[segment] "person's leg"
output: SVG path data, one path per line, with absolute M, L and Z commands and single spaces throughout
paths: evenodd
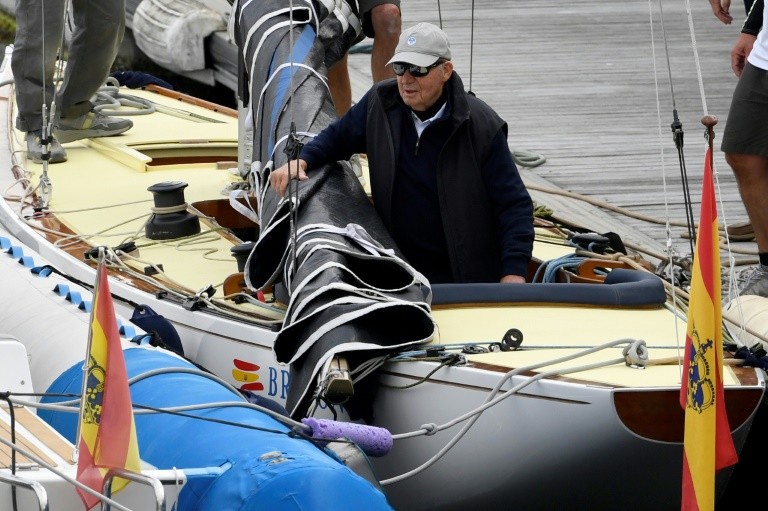
M 50 109 L 54 91 L 53 77 L 56 64 L 57 49 L 61 45 L 64 23 L 64 0 L 45 0 L 44 6 L 42 0 L 16 0 L 16 32 L 11 62 L 16 88 L 16 99 L 18 107 L 16 126 L 21 131 L 30 132 L 40 130 L 42 126 L 42 109 L 43 101 Z M 44 10 L 45 23 L 43 23 L 43 6 Z
M 749 218 L 757 242 L 760 264 L 756 273 L 750 278 L 741 294 L 759 295 L 768 297 L 768 125 L 765 121 L 768 116 L 768 71 L 758 68 L 747 62 L 735 88 L 722 139 L 721 148 L 725 155 L 726 160 L 733 170 L 741 197 Z
M 725 157 L 727 162 L 733 170 L 741 197 L 754 231 L 759 253 L 768 253 L 768 157 L 748 154 L 736 154 L 726 153 Z
M 395 76 L 390 66 L 386 65 L 394 53 L 401 31 L 401 14 L 399 6 L 389 3 L 385 3 L 373 7 L 370 14 L 374 35 L 374 40 L 371 57 L 371 70 L 373 81 L 377 82 Z
M 328 70 L 328 78 L 330 91 L 337 113 L 339 117 L 343 116 L 350 108 L 352 99 L 351 85 L 348 68 L 348 54 L 346 54 Z
M 92 106 L 90 99 L 104 83 L 113 64 L 123 38 L 125 25 L 125 0 L 72 0 L 75 27 L 73 31 L 65 77 L 60 93 L 62 118 L 73 118 L 81 116 L 91 110 Z
M 61 106 L 60 114 L 54 134 L 61 144 L 88 138 L 118 135 L 134 126 L 131 120 L 108 116 L 94 110 L 91 98 L 105 82 L 123 39 L 125 26 L 125 0 L 72 0 L 75 27 L 73 33 L 64 81 L 58 93 Z
M 739 295 L 755 295 L 768 297 L 768 157 L 748 154 L 738 154 L 726 153 L 726 160 L 734 172 L 740 194 L 752 226 L 757 244 L 760 263 L 757 270 L 750 275 Z
M 391 3 L 380 3 L 384 0 L 369 0 L 360 5 L 364 21 L 365 33 L 374 39 L 371 57 L 371 72 L 373 81 L 377 82 L 395 76 L 390 66 L 385 65 L 393 54 L 398 42 L 401 29 L 401 16 L 399 4 Z M 329 87 L 338 115 L 341 116 L 348 111 L 352 103 L 352 93 L 348 67 L 348 53 L 328 70 Z M 378 3 L 375 7 L 370 7 L 371 3 Z

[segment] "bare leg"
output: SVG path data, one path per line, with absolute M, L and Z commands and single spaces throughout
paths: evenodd
M 746 154 L 737 154 L 725 153 L 726 160 L 733 170 L 743 202 L 754 231 L 759 253 L 768 253 L 768 157 Z
M 329 86 L 331 94 L 338 116 L 341 117 L 348 111 L 351 106 L 351 97 L 352 99 L 351 85 L 348 68 L 348 54 L 345 54 L 342 58 L 331 67 L 328 71 Z
M 392 4 L 383 4 L 375 7 L 371 10 L 371 21 L 375 36 L 371 56 L 371 70 L 373 82 L 377 82 L 395 76 L 390 66 L 385 65 L 393 54 L 398 42 L 401 29 L 401 20 L 400 9 Z M 348 54 L 346 54 L 328 70 L 329 87 L 338 116 L 342 116 L 348 111 L 352 103 L 352 93 L 348 67 Z
M 390 66 L 386 65 L 393 54 L 398 42 L 401 31 L 401 20 L 400 9 L 396 6 L 392 4 L 383 4 L 375 7 L 371 10 L 371 21 L 374 31 L 374 40 L 371 57 L 371 70 L 373 81 L 376 82 L 395 76 Z

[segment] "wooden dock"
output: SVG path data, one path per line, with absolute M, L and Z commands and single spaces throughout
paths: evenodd
M 535 201 L 553 209 L 556 216 L 601 232 L 616 231 L 626 242 L 660 254 L 666 254 L 668 219 L 671 248 L 682 257 L 690 255 L 682 172 L 671 126 L 676 108 L 683 132 L 683 158 L 694 220 L 698 223 L 705 148 L 703 117 L 707 113 L 720 119 L 715 128 L 715 168 L 721 226 L 748 221 L 731 171 L 718 147 L 736 80 L 730 68 L 730 52 L 744 19 L 743 5 L 735 1 L 730 9 L 735 22 L 727 27 L 714 17 L 706 0 L 623 1 L 595 0 L 588 2 L 549 0 L 542 2 L 443 0 L 436 2 L 402 0 L 403 28 L 424 20 L 442 26 L 451 39 L 454 65 L 467 87 L 489 104 L 509 123 L 509 145 L 513 151 L 539 153 L 547 162 L 535 168 L 520 168 Z M 367 53 L 351 53 L 350 64 L 355 99 L 370 86 L 370 59 Z M 755 242 L 731 243 L 732 255 L 740 264 L 756 260 Z M 558 190 L 594 201 L 590 203 L 542 190 Z M 616 211 L 593 205 L 607 203 Z M 723 251 L 723 265 L 727 264 L 728 253 Z M 689 30 L 688 6 L 693 32 Z

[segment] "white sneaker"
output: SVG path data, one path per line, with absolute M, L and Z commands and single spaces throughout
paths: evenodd
M 761 265 L 754 269 L 754 270 L 748 277 L 744 287 L 740 293 L 740 296 L 745 295 L 755 295 L 764 297 L 768 297 L 768 271 Z
M 27 158 L 37 163 L 43 163 L 42 130 L 36 130 L 26 133 L 27 153 Z M 67 157 L 66 152 L 59 142 L 52 134 L 49 139 L 47 159 L 50 164 L 59 163 L 67 161 Z

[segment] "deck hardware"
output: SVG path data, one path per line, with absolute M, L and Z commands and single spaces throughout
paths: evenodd
M 237 264 L 238 272 L 244 272 L 246 263 L 248 258 L 253 250 L 256 242 L 246 242 L 233 247 L 230 250 L 232 255 L 236 260 Z
M 157 264 L 155 265 L 148 265 L 144 267 L 143 272 L 145 275 L 150 276 L 155 275 L 163 271 L 164 271 L 163 265 L 161 264 Z
M 151 215 L 145 226 L 145 231 L 147 238 L 156 240 L 175 239 L 197 234 L 201 232 L 199 218 L 187 210 L 187 204 L 184 198 L 184 190 L 189 184 L 178 181 L 156 183 L 147 189 L 153 193 L 154 205 Z
M 205 302 L 202 297 L 209 298 L 213 296 L 215 292 L 215 288 L 211 285 L 207 287 L 202 289 L 196 293 L 194 297 L 189 297 L 184 300 L 182 305 L 186 310 L 193 311 L 199 310 L 207 306 Z
M 504 335 L 501 342 L 498 347 L 503 351 L 517 350 L 521 345 L 523 341 L 523 334 L 519 329 L 513 328 L 507 331 Z

